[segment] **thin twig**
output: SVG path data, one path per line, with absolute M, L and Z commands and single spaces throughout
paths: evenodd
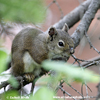
M 97 86 L 96 86 L 98 90 L 98 93 L 96 99 L 97 100 L 100 98 L 100 81 Z M 100 73 L 100 65 L 99 67 L 99 75 Z M 100 79 L 99 78 L 99 80 L 100 80 Z
M 88 91 L 86 81 L 85 82 L 86 94 L 88 97 Z M 84 71 L 83 67 L 81 66 L 82 71 Z M 86 99 L 88 100 L 88 98 Z
M 100 54 L 100 50 L 99 52 L 92 44 L 89 37 L 86 32 L 84 32 L 85 36 L 87 39 L 90 46 L 90 50 L 92 48 L 99 54 Z
M 61 80 L 60 83 L 56 89 L 55 90 L 56 94 L 60 88 L 59 87 L 59 86 L 63 87 L 62 84 L 64 83 L 64 79 L 61 83 Z
M 58 2 L 55 0 L 55 4 L 56 4 L 61 14 L 61 20 L 64 16 L 63 12 Z
M 87 97 L 88 97 L 88 91 L 86 81 L 85 82 L 86 93 Z M 88 98 L 87 99 L 88 100 Z
M 75 57 L 76 56 L 72 54 L 71 56 L 73 57 L 80 67 L 81 66 L 82 66 L 80 62 L 78 62 L 82 60 L 79 60 L 79 59 Z
M 83 97 L 83 95 L 77 90 L 73 87 L 67 82 L 67 85 L 70 87 L 80 95 Z
M 85 67 L 83 63 L 83 68 L 87 68 L 92 66 L 95 65 L 99 65 L 100 63 L 100 61 L 94 61 L 91 63 L 90 63 L 85 64 Z
M 83 61 L 87 62 L 91 62 L 92 61 L 88 61 L 76 58 L 72 53 L 72 57 L 76 60 L 75 61 L 79 62 L 77 63 L 81 66 L 82 72 L 83 70 L 82 64 L 78 61 L 80 61 L 85 62 Z M 88 88 L 86 84 L 86 83 L 85 81 L 86 93 L 88 97 L 88 92 L 87 88 Z M 81 96 L 83 97 L 83 95 Z M 88 98 L 86 99 L 88 100 Z M 83 90 L 83 89 L 82 88 L 82 90 Z M 84 99 L 85 98 L 83 98 L 83 99 Z
M 52 1 L 47 7 L 47 10 L 53 3 Z
M 82 64 L 83 68 L 87 68 L 92 66 L 95 65 L 99 65 L 100 63 L 100 56 L 96 56 L 98 57 L 92 58 L 90 61 L 92 62 L 86 62 Z
M 81 89 L 81 93 L 83 96 L 83 84 L 82 82 Z M 84 96 L 83 99 L 84 100 Z
M 100 63 L 100 57 L 97 57 L 90 60 L 84 60 L 74 57 L 76 56 L 72 54 L 71 56 L 76 60 L 72 63 L 74 64 L 76 62 L 81 66 L 84 68 L 87 68 L 94 65 L 99 65 Z M 82 64 L 78 61 L 84 62 L 86 62 Z
M 64 98 L 64 100 L 65 100 L 65 92 L 63 92 Z
M 62 91 L 66 94 L 71 97 L 75 100 L 76 100 L 72 95 L 67 92 L 60 86 L 59 87 L 61 90 Z
M 76 56 L 72 54 L 72 56 L 76 61 L 87 62 L 92 63 L 94 61 L 90 61 L 81 59 L 74 57 Z
M 56 0 L 54 0 L 47 6 L 47 10 L 54 2 L 56 4 L 61 14 L 61 20 L 64 16 L 63 12 L 59 4 Z

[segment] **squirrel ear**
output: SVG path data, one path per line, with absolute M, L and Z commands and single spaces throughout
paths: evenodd
M 63 31 L 68 32 L 69 28 L 67 24 L 65 23 L 64 27 L 62 29 Z
M 57 34 L 56 31 L 57 30 L 53 27 L 52 26 L 49 30 L 49 32 L 48 32 L 51 37 L 56 34 Z
M 49 40 L 53 41 L 53 39 L 57 34 L 57 32 L 55 28 L 53 27 L 51 27 L 48 32 L 49 35 L 51 39 Z

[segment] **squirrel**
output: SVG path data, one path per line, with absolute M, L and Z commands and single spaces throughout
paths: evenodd
M 40 76 L 45 74 L 47 71 L 41 67 L 42 60 L 43 61 L 47 59 L 56 60 L 68 61 L 67 60 L 69 59 L 70 55 L 74 53 L 74 44 L 73 40 L 68 33 L 68 27 L 66 23 L 62 29 L 57 29 L 53 27 L 50 27 L 48 31 L 46 33 L 36 28 L 29 28 L 29 27 L 22 30 L 16 35 L 12 43 L 11 54 L 11 60 L 12 58 L 11 67 L 11 71 L 12 75 L 17 76 L 24 76 L 25 79 L 29 82 L 35 81 L 34 80 L 34 79 Z

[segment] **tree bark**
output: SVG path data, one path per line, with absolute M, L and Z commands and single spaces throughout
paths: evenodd
M 71 12 L 69 14 L 65 15 L 63 19 L 62 19 L 57 23 L 53 25 L 54 27 L 58 29 L 62 29 L 62 27 L 63 27 L 65 23 L 67 23 L 69 27 L 70 28 L 81 19 L 81 21 L 79 25 L 75 31 L 72 35 L 71 37 L 73 38 L 75 46 L 75 48 L 79 45 L 80 41 L 84 35 L 85 32 L 87 32 L 90 25 L 92 21 L 93 20 L 96 13 L 100 6 L 100 0 L 88 0 L 86 1 L 82 4 L 76 8 Z M 82 19 L 83 14 L 84 16 Z
M 62 29 L 62 28 L 66 22 L 69 27 L 70 28 L 80 20 L 88 8 L 88 7 L 91 2 L 91 0 L 88 0 L 86 1 L 77 7 L 72 11 L 68 14 L 63 17 L 64 18 L 60 20 L 60 21 L 53 25 L 54 27 L 58 29 Z
M 72 35 L 71 37 L 73 38 L 75 46 L 76 47 L 79 45 L 80 41 L 84 35 L 85 33 L 86 32 L 87 32 L 90 25 L 92 21 L 93 20 L 96 13 L 100 6 L 100 0 L 92 0 L 90 5 L 89 6 L 88 10 L 87 10 L 82 19 L 79 25 L 75 31 Z

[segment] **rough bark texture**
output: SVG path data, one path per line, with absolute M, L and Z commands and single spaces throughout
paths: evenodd
M 88 0 L 86 1 L 82 4 L 77 7 L 72 11 L 68 14 L 64 16 L 64 18 L 60 20 L 60 21 L 53 25 L 55 28 L 62 29 L 62 28 L 66 22 L 69 27 L 70 28 L 80 20 L 88 8 L 88 7 L 91 2 L 91 0 Z
M 75 31 L 72 35 L 73 41 L 74 39 L 75 47 L 77 47 L 79 45 L 80 41 L 84 35 L 85 32 L 87 32 L 90 25 L 92 21 L 93 20 L 96 13 L 100 6 L 100 0 L 91 0 L 91 4 L 90 4 L 88 9 L 84 15 L 79 25 Z

